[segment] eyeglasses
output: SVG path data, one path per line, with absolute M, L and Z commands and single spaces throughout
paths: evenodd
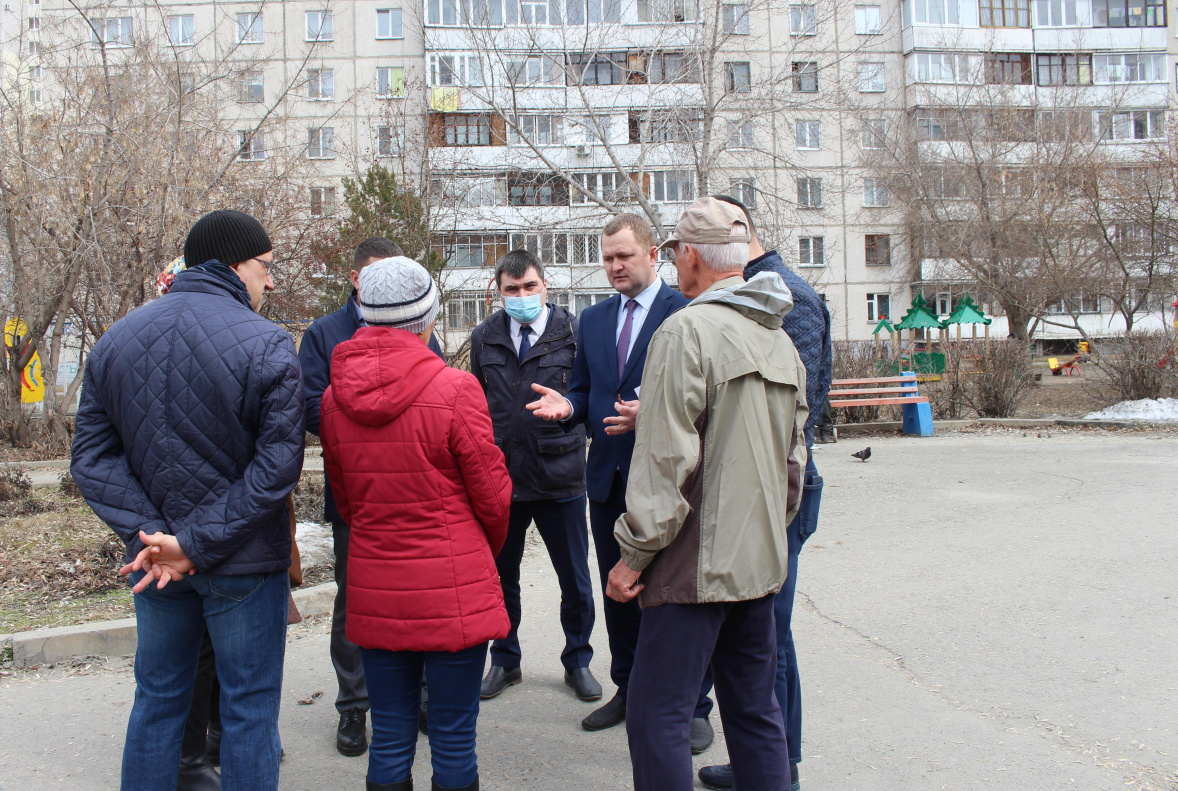
M 276 261 L 262 259 L 258 257 L 253 257 L 249 260 L 254 260 L 260 262 L 266 269 L 268 273 L 271 270 L 275 262 Z

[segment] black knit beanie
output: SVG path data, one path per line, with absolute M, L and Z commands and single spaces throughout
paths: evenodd
M 205 215 L 196 222 L 188 234 L 184 247 L 185 267 L 192 268 L 213 259 L 230 266 L 271 251 L 273 247 L 268 235 L 258 220 L 243 212 L 232 210 L 216 210 Z

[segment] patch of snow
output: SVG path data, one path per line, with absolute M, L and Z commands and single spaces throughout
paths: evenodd
M 1178 422 L 1178 398 L 1164 398 L 1160 399 L 1145 399 L 1129 401 L 1123 401 L 1102 410 L 1088 414 L 1085 419 L 1100 420 L 1136 420 L 1154 422 Z
M 296 539 L 300 553 L 301 562 L 304 569 L 319 565 L 328 565 L 334 563 L 334 546 L 331 525 L 317 522 L 297 522 L 296 527 Z

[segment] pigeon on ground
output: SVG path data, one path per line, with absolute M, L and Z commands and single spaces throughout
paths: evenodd
M 864 450 L 850 454 L 855 458 L 857 458 L 865 462 L 870 458 L 871 454 L 871 448 L 867 446 Z

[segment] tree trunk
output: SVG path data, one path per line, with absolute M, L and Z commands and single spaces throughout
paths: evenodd
M 1011 337 L 1025 343 L 1029 343 L 1030 337 L 1028 326 L 1033 317 L 1031 313 L 1018 305 L 1009 303 L 1005 300 L 999 299 L 1006 313 L 1008 322 L 1008 331 Z

